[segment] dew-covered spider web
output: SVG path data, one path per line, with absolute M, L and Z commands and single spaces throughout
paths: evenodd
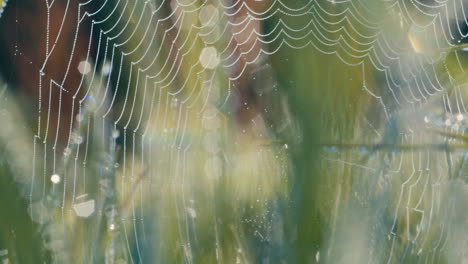
M 3 158 L 11 165 L 15 182 L 27 204 L 27 216 L 31 218 L 35 236 L 42 240 L 44 262 L 54 263 L 468 263 L 468 228 L 467 137 L 468 113 L 464 102 L 468 99 L 468 1 L 460 0 L 141 0 L 1 0 L 0 17 L 4 79 L 1 101 L 1 141 Z M 0 258 L 17 263 L 22 263 L 9 242 L 0 238 Z

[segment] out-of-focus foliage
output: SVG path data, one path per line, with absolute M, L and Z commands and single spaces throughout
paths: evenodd
M 462 263 L 466 262 L 466 160 L 465 62 L 463 29 L 459 26 L 464 0 L 436 4 L 413 1 L 248 1 L 231 2 L 107 0 L 81 1 L 10 1 L 0 19 L 2 90 L 0 105 L 0 172 L 0 259 L 14 263 Z

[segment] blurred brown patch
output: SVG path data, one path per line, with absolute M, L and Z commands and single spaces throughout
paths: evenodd
M 70 1 L 70 5 L 67 10 L 65 1 L 54 1 L 49 13 L 45 2 L 34 1 L 25 3 L 13 0 L 3 19 L 0 34 L 2 45 L 6 53 L 4 63 L 10 65 L 6 69 L 8 79 L 16 90 L 30 99 L 32 115 L 39 113 L 39 96 L 40 98 L 41 120 L 40 139 L 53 143 L 56 137 L 59 144 L 66 144 L 72 119 L 72 106 L 73 96 L 77 91 L 82 77 L 77 68 L 80 61 L 85 60 L 88 47 L 89 37 L 89 25 L 84 22 L 78 27 L 77 22 L 78 1 Z M 78 107 L 78 101 L 86 90 L 82 88 L 76 96 L 74 115 L 76 115 Z M 42 76 L 41 69 L 46 61 Z M 48 123 L 49 107 L 50 111 L 49 121 Z M 33 119 L 38 117 L 33 115 Z

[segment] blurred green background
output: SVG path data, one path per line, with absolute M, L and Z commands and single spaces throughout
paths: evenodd
M 0 205 L 0 260 L 4 263 L 423 263 L 468 263 L 466 229 L 467 225 L 466 140 L 467 114 L 463 101 L 467 98 L 465 70 L 467 25 L 463 0 L 439 1 L 312 0 L 277 1 L 117 0 L 61 1 L 4 0 L 0 21 Z

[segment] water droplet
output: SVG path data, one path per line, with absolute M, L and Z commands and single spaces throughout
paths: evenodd
M 199 59 L 201 65 L 205 68 L 209 69 L 213 69 L 217 67 L 220 62 L 220 58 L 216 48 L 212 47 L 205 47 L 201 52 Z
M 83 142 L 83 137 L 79 135 L 75 134 L 74 134 L 72 138 L 73 138 L 73 142 L 78 145 L 82 144 Z
M 72 148 L 66 147 L 64 150 L 63 156 L 64 155 L 65 156 L 69 156 L 70 155 L 72 150 L 70 149 Z
M 53 184 L 57 184 L 60 183 L 61 179 L 61 177 L 57 174 L 53 174 L 50 179 Z
M 78 217 L 89 217 L 95 210 L 95 203 L 94 198 L 93 200 L 89 200 L 85 202 L 74 204 L 73 207 L 74 210 Z
M 109 62 L 105 62 L 102 68 L 102 74 L 106 76 L 110 75 L 110 74 L 112 70 L 112 66 Z
M 171 101 L 171 107 L 176 108 L 174 107 L 178 107 L 179 103 L 179 102 L 178 98 L 176 98 L 174 97 Z
M 87 61 L 81 61 L 78 66 L 78 71 L 82 74 L 84 75 L 89 73 L 90 72 L 92 67 L 90 63 Z
M 120 131 L 118 129 L 114 129 L 112 132 L 112 138 L 116 139 L 117 138 L 120 136 Z
M 459 113 L 457 116 L 457 120 L 460 121 L 462 121 L 464 118 L 463 114 Z
M 197 217 L 197 213 L 196 212 L 193 208 L 187 207 L 187 211 L 190 216 L 190 217 L 195 218 Z
M 429 123 L 430 120 L 429 119 L 426 115 L 424 118 L 424 122 L 427 123 Z
M 199 13 L 199 19 L 203 27 L 211 27 L 215 26 L 219 19 L 219 13 L 216 7 L 210 4 L 208 4 L 201 9 Z

